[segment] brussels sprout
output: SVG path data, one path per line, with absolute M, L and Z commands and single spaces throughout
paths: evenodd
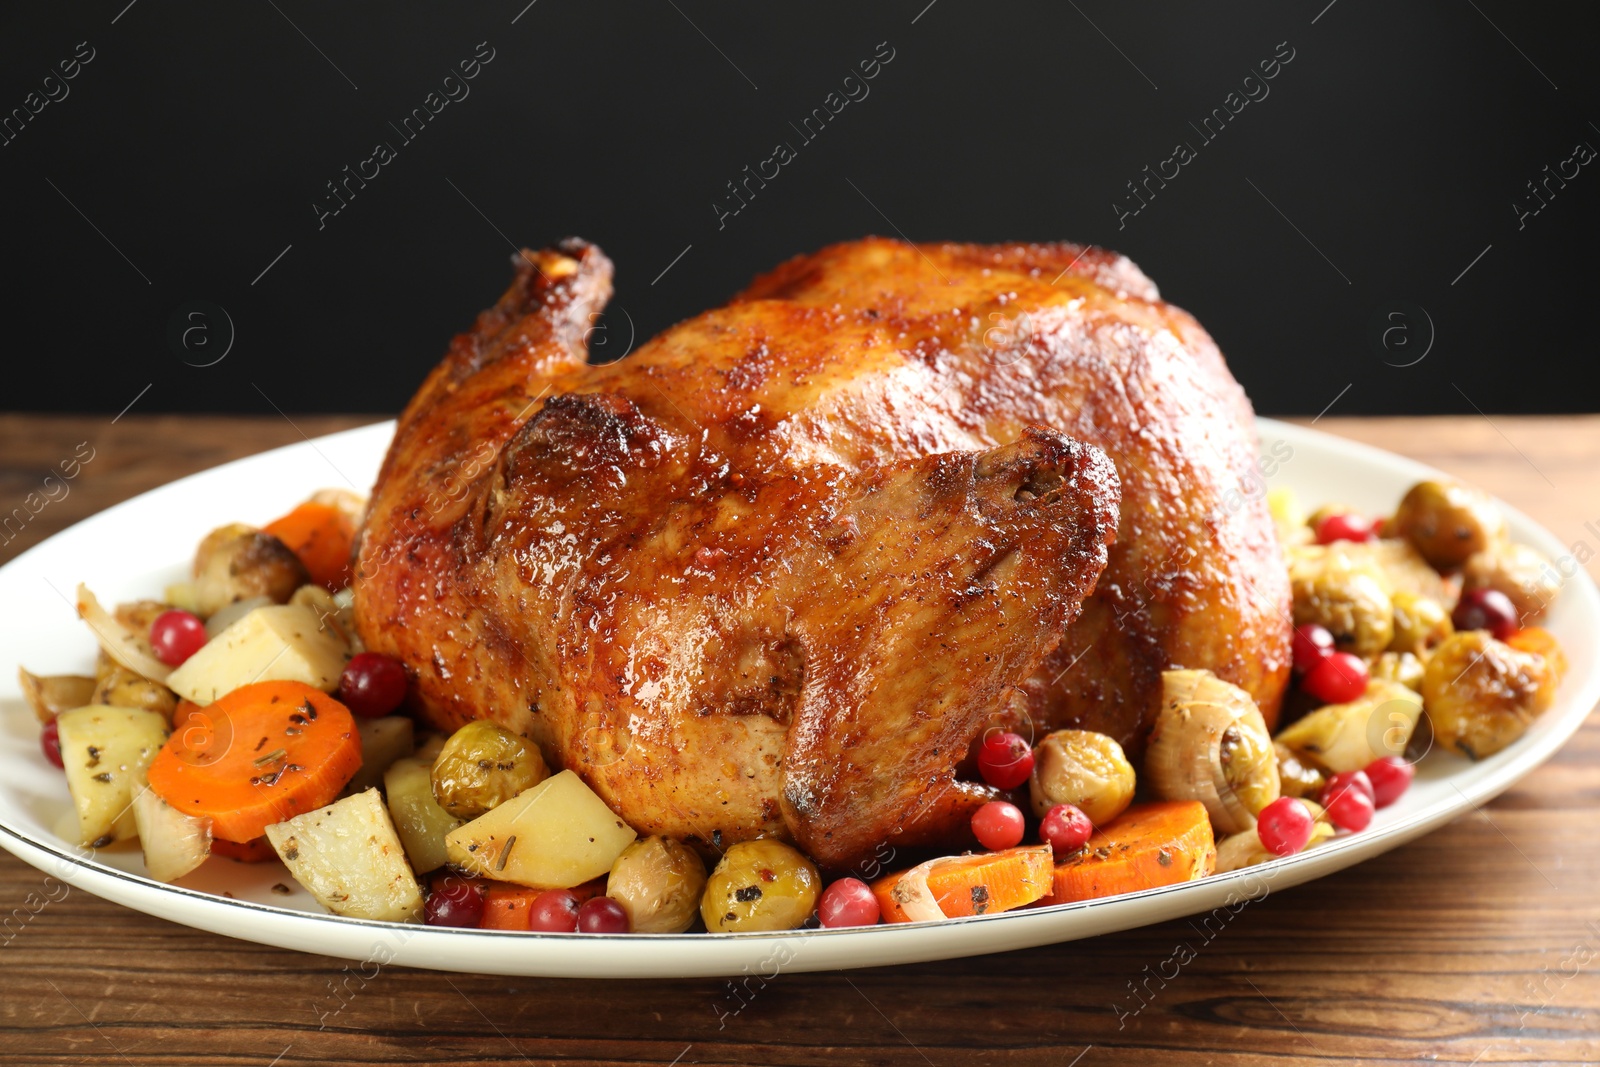
M 630 844 L 612 865 L 606 885 L 606 894 L 616 901 L 629 916 L 632 931 L 643 933 L 679 933 L 689 929 L 697 915 L 707 880 L 704 863 L 697 854 L 679 841 L 661 836 L 651 836 Z
M 1532 625 L 1541 619 L 1558 597 L 1562 584 L 1561 576 L 1545 555 L 1530 546 L 1508 542 L 1499 542 L 1475 553 L 1466 560 L 1462 573 L 1463 590 L 1489 588 L 1501 592 L 1511 600 L 1523 626 Z
M 1326 783 L 1326 776 L 1315 765 L 1303 760 L 1282 743 L 1274 743 L 1280 783 L 1280 794 L 1298 798 L 1316 798 Z
M 1501 750 L 1524 734 L 1530 723 L 1552 705 L 1559 676 L 1554 664 L 1546 656 L 1521 651 L 1497 640 L 1484 630 L 1458 632 L 1440 646 L 1428 660 L 1423 685 L 1424 706 L 1438 745 L 1473 759 L 1482 759 Z
M 540 783 L 550 774 L 537 745 L 487 720 L 478 720 L 461 727 L 445 743 L 433 766 L 432 786 L 436 802 L 449 813 L 459 818 L 473 819 Z
M 772 839 L 760 839 L 733 844 L 723 856 L 707 882 L 699 910 L 710 932 L 775 931 L 798 928 L 813 914 L 821 890 L 820 877 L 813 863 L 796 849 Z
M 1393 635 L 1388 645 L 1389 651 L 1409 653 L 1420 658 L 1424 657 L 1453 633 L 1454 629 L 1449 614 L 1437 600 L 1407 592 L 1396 592 L 1392 598 Z
M 1136 781 L 1135 772 L 1117 741 L 1104 734 L 1079 730 L 1060 730 L 1047 735 L 1036 749 L 1036 758 L 1030 781 L 1031 805 L 1036 816 L 1042 818 L 1054 806 L 1068 802 L 1080 808 L 1095 826 L 1103 825 L 1123 812 L 1132 800 Z
M 1374 657 L 1388 647 L 1393 635 L 1393 609 L 1384 578 L 1373 563 L 1354 560 L 1341 553 L 1331 553 L 1314 560 L 1305 558 L 1291 572 L 1294 622 L 1297 626 L 1310 623 L 1321 624 L 1333 634 L 1337 648 L 1364 658 Z
M 202 614 L 209 616 L 232 602 L 264 595 L 277 604 L 286 603 L 297 589 L 310 581 L 306 568 L 297 555 L 278 538 L 244 524 L 233 524 L 215 529 L 201 541 L 194 558 L 192 595 Z
M 99 675 L 90 699 L 83 703 L 124 708 L 135 708 L 156 712 L 170 723 L 178 701 L 177 695 L 168 687 L 113 663 Z
M 1369 678 L 1397 683 L 1414 691 L 1420 691 L 1424 673 L 1424 663 L 1418 656 L 1408 652 L 1386 651 L 1376 658 L 1369 667 Z
M 1440 570 L 1455 570 L 1473 555 L 1505 537 L 1505 521 L 1497 506 L 1485 493 L 1456 482 L 1431 480 L 1417 483 L 1406 493 L 1384 533 L 1408 539 L 1434 567 Z

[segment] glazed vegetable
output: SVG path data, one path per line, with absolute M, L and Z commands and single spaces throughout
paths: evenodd
M 446 742 L 432 769 L 433 794 L 442 808 L 451 814 L 463 818 L 476 818 L 545 780 L 549 772 L 537 745 L 487 720 L 477 720 L 458 729 Z
M 1547 630 L 1540 627 L 1530 626 L 1518 630 L 1506 639 L 1506 643 L 1519 651 L 1540 655 L 1545 659 L 1555 673 L 1558 682 L 1566 673 L 1568 666 L 1567 658 L 1557 639 Z
M 362 759 L 360 768 L 345 787 L 346 794 L 355 793 L 380 786 L 389 767 L 398 760 L 410 756 L 414 750 L 414 724 L 411 719 L 401 716 L 385 716 L 377 719 L 357 719 L 357 730 L 361 745 Z
M 176 694 L 166 686 L 113 663 L 99 675 L 88 703 L 136 708 L 155 712 L 170 722 L 178 702 Z
M 1415 692 L 1395 682 L 1373 679 L 1362 695 L 1353 701 L 1325 706 L 1310 713 L 1279 733 L 1276 740 L 1300 758 L 1332 772 L 1361 770 L 1380 756 L 1402 755 L 1422 713 L 1423 699 Z
M 779 931 L 797 928 L 814 913 L 822 887 L 816 867 L 810 859 L 792 847 L 770 838 L 739 842 L 728 848 L 708 879 L 700 905 L 701 915 L 709 932 Z
M 1436 742 L 1449 750 L 1476 760 L 1491 756 L 1522 736 L 1530 724 L 1552 704 L 1559 675 L 1546 657 L 1521 651 L 1496 639 L 1484 630 L 1460 632 L 1443 644 L 1428 661 L 1423 686 L 1423 699 Z
M 567 770 L 551 777 L 450 833 L 445 840 L 450 862 L 474 875 L 528 885 L 561 888 L 575 886 L 606 873 L 636 836 L 574 772 Z
M 255 596 L 227 604 L 206 619 L 204 628 L 208 639 L 212 639 L 224 632 L 227 628 L 257 608 L 271 606 L 275 602 L 268 596 Z
M 445 841 L 448 834 L 463 824 L 463 820 L 451 815 L 438 805 L 432 793 L 431 761 L 420 758 L 401 758 L 384 772 L 383 780 L 387 803 L 397 832 L 414 869 L 421 875 L 443 866 L 448 860 Z
M 611 867 L 605 893 L 618 902 L 627 914 L 633 931 L 644 933 L 679 933 L 689 929 L 697 915 L 707 879 L 704 863 L 697 854 L 679 841 L 659 836 L 652 836 L 637 841 L 627 847 Z
M 1375 656 L 1387 647 L 1393 635 L 1393 609 L 1386 583 L 1375 564 L 1356 560 L 1341 551 L 1332 551 L 1312 559 L 1306 559 L 1290 569 L 1294 621 L 1297 626 L 1313 623 L 1323 626 L 1333 635 L 1337 649 L 1363 657 Z
M 1256 813 L 1280 795 L 1276 755 L 1265 722 L 1249 694 L 1203 670 L 1163 671 L 1162 706 L 1149 737 L 1146 759 L 1147 780 L 1158 796 L 1165 800 L 1202 802 L 1219 831 L 1232 834 L 1253 825 Z
M 148 623 L 142 626 L 132 625 L 105 610 L 93 593 L 85 585 L 79 584 L 77 591 L 77 611 L 94 633 L 105 655 L 117 664 L 128 670 L 157 682 L 166 682 L 173 670 L 157 658 L 148 638 Z
M 329 693 L 335 688 L 349 656 L 349 648 L 330 630 L 322 628 L 312 610 L 295 605 L 273 605 L 253 610 L 210 641 L 166 678 L 166 684 L 182 697 L 203 705 L 237 688 L 261 681 L 294 681 Z
M 1050 890 L 1054 870 L 1052 851 L 1048 845 L 1021 846 L 1001 852 L 939 858 L 878 880 L 871 886 L 880 906 L 883 921 L 890 923 L 927 920 L 1010 911 L 1042 899 Z
M 1369 678 L 1374 679 L 1395 682 L 1415 691 L 1420 691 L 1424 670 L 1423 661 L 1417 656 L 1409 652 L 1386 651 L 1373 661 L 1369 669 Z
M 262 532 L 278 539 L 298 557 L 312 581 L 332 592 L 349 584 L 353 541 L 358 519 L 345 510 L 328 503 L 311 500 L 298 506 L 287 514 L 265 526 Z
M 161 749 L 167 735 L 166 719 L 152 711 L 93 705 L 61 713 L 55 720 L 67 783 L 78 821 L 80 844 L 96 848 L 136 835 L 136 825 L 131 803 L 145 770 Z
M 1032 809 L 1040 819 L 1055 805 L 1070 803 L 1079 808 L 1098 826 L 1118 816 L 1131 802 L 1135 786 L 1135 773 L 1119 744 L 1106 734 L 1077 730 L 1060 730 L 1048 734 L 1037 747 L 1035 763 L 1029 784 Z
M 1117 819 L 1098 830 L 1082 850 L 1056 863 L 1052 887 L 1043 903 L 1052 904 L 1112 896 L 1203 878 L 1214 871 L 1217 851 L 1211 821 L 1204 805 L 1197 801 L 1164 801 L 1132 806 Z
M 1327 778 L 1320 769 L 1307 760 L 1303 760 L 1286 746 L 1279 742 L 1274 742 L 1274 750 L 1277 758 L 1280 783 L 1280 794 L 1295 798 L 1306 798 L 1318 796 Z
M 137 788 L 132 804 L 134 818 L 148 876 L 160 882 L 170 883 L 198 868 L 210 855 L 212 840 L 211 819 L 188 816 L 171 807 L 152 790 L 142 785 Z
M 418 922 L 422 917 L 424 904 L 420 889 L 377 790 L 370 790 L 266 827 L 266 836 L 294 878 L 334 915 L 399 922 Z
M 290 604 L 304 607 L 313 610 L 323 627 L 330 629 L 358 654 L 363 650 L 356 627 L 348 589 L 336 595 L 317 584 L 306 584 L 297 589 L 289 600 Z
M 1451 481 L 1424 481 L 1413 486 L 1402 499 L 1395 515 L 1385 529 L 1385 534 L 1402 537 L 1411 542 L 1431 565 L 1440 570 L 1452 570 L 1461 566 L 1472 554 L 1483 550 L 1506 536 L 1504 517 L 1491 499 L 1480 491 Z
M 172 736 L 149 767 L 149 785 L 164 799 L 186 815 L 212 817 L 214 836 L 243 843 L 261 835 L 267 826 L 329 804 L 360 767 L 361 751 L 355 724 L 347 709 L 325 694 L 297 681 L 268 681 L 240 687 L 202 710 L 210 726 L 200 730 L 191 722 Z
M 1408 653 L 1423 658 L 1455 631 L 1448 613 L 1439 601 L 1409 592 L 1397 592 L 1391 599 L 1393 614 L 1393 633 L 1387 649 L 1391 651 Z
M 50 723 L 62 712 L 94 703 L 92 698 L 96 685 L 96 678 L 74 675 L 38 676 L 18 667 L 19 688 L 25 700 L 41 724 Z
M 276 604 L 285 604 L 295 590 L 310 579 L 305 567 L 291 549 L 276 537 L 244 524 L 231 524 L 212 531 L 201 542 L 197 549 L 193 565 L 192 595 L 199 614 L 208 617 L 232 602 L 259 596 L 269 597 Z
M 1463 593 L 1481 589 L 1493 589 L 1508 597 L 1522 626 L 1540 621 L 1559 597 L 1562 585 L 1561 575 L 1544 554 L 1528 545 L 1501 541 L 1493 543 L 1467 559 L 1462 570 Z

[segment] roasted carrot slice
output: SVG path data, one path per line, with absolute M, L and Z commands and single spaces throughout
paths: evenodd
M 361 744 L 350 711 L 328 695 L 297 681 L 266 681 L 235 689 L 214 703 L 186 713 L 183 729 L 175 730 L 148 768 L 150 788 L 180 812 L 212 818 L 214 838 L 243 843 L 260 837 L 267 826 L 330 803 L 361 765 Z
M 263 531 L 283 541 L 301 560 L 313 580 L 331 591 L 336 591 L 349 584 L 352 547 L 356 523 L 347 511 L 326 503 L 309 501 L 263 527 Z
M 1216 851 L 1213 832 L 1205 806 L 1197 801 L 1167 801 L 1135 805 L 1097 831 L 1082 849 L 1056 863 L 1052 890 L 1043 902 L 1051 904 L 1113 896 L 1205 877 L 1215 871 Z
M 927 875 L 927 888 L 946 918 L 1006 911 L 1034 902 L 1050 891 L 1053 853 L 1048 845 L 1018 847 L 996 852 L 953 857 L 934 865 Z M 883 922 L 911 921 L 904 906 L 906 870 L 888 875 L 873 883 L 872 889 L 879 902 Z
M 259 863 L 277 860 L 277 854 L 267 839 L 263 836 L 247 842 L 239 843 L 213 837 L 211 850 L 213 855 L 223 856 L 244 863 Z

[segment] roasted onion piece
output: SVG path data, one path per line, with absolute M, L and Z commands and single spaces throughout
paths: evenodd
M 1278 763 L 1270 735 L 1258 708 L 1247 693 L 1204 670 L 1175 670 L 1163 672 L 1163 704 L 1151 734 L 1145 764 L 1151 785 L 1163 799 L 1202 801 L 1218 834 L 1232 834 L 1254 827 L 1256 814 L 1280 795 Z

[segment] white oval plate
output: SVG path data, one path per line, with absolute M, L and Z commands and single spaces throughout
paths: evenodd
M 502 975 L 609 977 L 692 977 L 877 966 L 959 957 L 1066 941 L 1220 909 L 1219 921 L 1268 892 L 1315 879 L 1396 847 L 1491 799 L 1547 759 L 1576 731 L 1600 697 L 1596 634 L 1600 632 L 1600 595 L 1586 573 L 1570 579 L 1547 624 L 1562 640 L 1572 665 L 1555 704 L 1518 743 L 1479 764 L 1435 751 L 1422 762 L 1414 785 L 1399 803 L 1379 813 L 1371 828 L 1311 851 L 1247 870 L 1115 898 L 933 923 L 776 934 L 603 936 L 441 929 L 328 916 L 276 863 L 245 865 L 215 858 L 175 886 L 145 878 L 138 849 L 84 850 L 56 831 L 71 819 L 64 779 L 40 754 L 34 718 L 22 703 L 12 666 L 25 665 L 38 674 L 88 671 L 95 645 L 72 608 L 73 589 L 82 580 L 107 603 L 154 595 L 182 575 L 197 541 L 210 529 L 231 521 L 267 521 L 322 486 L 346 484 L 363 493 L 372 482 L 393 429 L 385 422 L 282 448 L 191 476 L 118 505 L 67 530 L 0 568 L 0 643 L 6 662 L 0 678 L 0 845 L 45 872 L 93 894 L 171 921 L 265 944 L 357 960 Z M 1410 483 L 1438 472 L 1400 457 L 1301 427 L 1260 419 L 1262 455 L 1277 461 L 1268 485 L 1292 485 L 1306 502 L 1340 501 L 1378 513 L 1392 507 Z M 1572 565 L 1564 544 L 1525 516 L 1507 507 L 1513 537 Z

